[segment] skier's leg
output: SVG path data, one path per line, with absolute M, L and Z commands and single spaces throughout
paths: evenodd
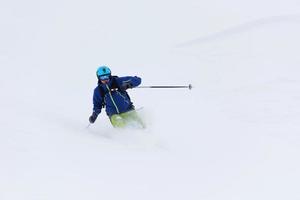
M 140 128 L 145 128 L 145 125 L 143 121 L 135 110 L 131 110 L 133 111 L 127 111 L 129 112 L 123 113 L 121 115 L 122 117 L 126 123 L 127 124 L 131 124 L 136 123 L 140 125 L 142 127 Z
M 111 124 L 114 126 L 112 127 L 118 128 L 122 128 L 126 127 L 126 122 L 121 115 L 117 114 L 113 115 L 110 117 Z

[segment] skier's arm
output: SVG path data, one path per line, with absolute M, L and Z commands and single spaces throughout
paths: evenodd
M 90 123 L 94 123 L 96 120 L 98 116 L 101 112 L 102 108 L 102 98 L 100 93 L 98 87 L 94 90 L 93 101 L 93 112 L 91 116 L 89 118 Z
M 120 77 L 117 79 L 118 85 L 119 85 L 121 89 L 126 90 L 126 89 L 136 87 L 141 84 L 141 78 L 136 76 L 128 76 L 124 77 Z
M 102 99 L 101 95 L 99 91 L 99 90 L 98 86 L 94 91 L 93 100 L 93 113 L 96 113 L 94 114 L 99 115 L 101 113 L 102 107 Z

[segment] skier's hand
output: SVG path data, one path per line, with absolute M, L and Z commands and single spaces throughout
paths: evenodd
M 97 118 L 97 114 L 95 113 L 93 113 L 89 118 L 89 122 L 92 123 L 94 123 L 95 122 Z
M 132 83 L 128 82 L 126 82 L 122 84 L 121 89 L 125 91 L 126 90 L 133 87 Z

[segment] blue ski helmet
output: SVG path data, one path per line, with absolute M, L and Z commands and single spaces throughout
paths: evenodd
M 108 79 L 111 75 L 111 70 L 106 66 L 100 66 L 97 70 L 96 74 L 98 78 L 99 79 L 103 79 L 101 78 Z

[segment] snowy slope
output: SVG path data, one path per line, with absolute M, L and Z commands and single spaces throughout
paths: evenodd
M 210 200 L 223 199 L 299 199 L 300 162 L 299 158 L 300 128 L 298 122 L 300 118 L 300 58 L 298 54 L 300 47 L 300 3 L 294 0 L 237 2 L 233 0 L 223 1 L 144 1 L 60 1 L 43 2 L 34 0 L 24 1 L 4 1 L 0 7 L 0 68 L 0 94 L 0 200 L 69 199 L 189 199 L 193 200 L 204 199 Z M 182 89 L 176 90 L 132 89 L 130 93 L 137 107 L 145 107 L 141 112 L 147 121 L 148 127 L 145 131 L 135 130 L 116 131 L 112 129 L 106 116 L 102 114 L 90 128 L 86 128 L 92 107 L 92 92 L 96 84 L 95 71 L 100 64 L 108 64 L 116 75 L 137 75 L 143 77 L 143 85 L 178 84 L 193 84 L 195 88 L 191 91 Z

